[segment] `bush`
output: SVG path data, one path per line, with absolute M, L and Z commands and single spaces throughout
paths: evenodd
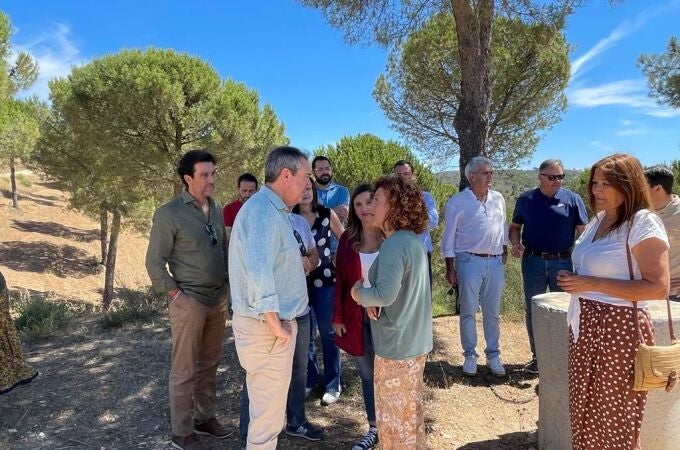
M 16 179 L 19 184 L 24 187 L 31 187 L 33 184 L 31 180 L 27 178 L 24 174 L 18 174 L 17 176 L 16 174 Z
M 149 323 L 167 309 L 167 301 L 165 296 L 157 294 L 150 289 L 146 291 L 138 291 L 125 289 L 113 303 L 108 312 L 104 313 L 101 319 L 101 323 L 104 328 L 118 328 L 127 323 Z
M 67 326 L 69 322 L 75 315 L 75 311 L 66 303 L 57 301 L 53 301 L 40 297 L 31 297 L 27 295 L 21 295 L 19 300 L 15 305 L 15 309 L 17 316 L 14 321 L 16 327 L 28 338 L 34 340 L 38 340 L 45 339 L 54 335 L 59 331 Z

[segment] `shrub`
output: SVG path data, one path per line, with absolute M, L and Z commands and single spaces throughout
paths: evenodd
M 104 314 L 101 319 L 101 323 L 104 328 L 118 328 L 127 323 L 149 323 L 167 309 L 167 301 L 165 297 L 156 293 L 150 289 L 146 291 L 139 291 L 124 289 L 119 295 L 118 299 L 114 301 L 109 311 Z
M 40 297 L 32 297 L 27 294 L 23 294 L 15 305 L 15 309 L 17 316 L 14 321 L 17 328 L 27 337 L 32 340 L 38 340 L 45 339 L 54 335 L 59 331 L 65 328 L 76 313 L 66 302 L 54 301 Z

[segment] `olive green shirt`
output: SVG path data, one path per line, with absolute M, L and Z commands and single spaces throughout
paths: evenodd
M 409 359 L 426 354 L 432 350 L 433 346 L 431 295 L 427 254 L 419 236 L 411 231 L 401 230 L 396 232 L 381 244 L 380 252 L 369 271 L 370 288 L 359 288 L 360 305 L 382 307 L 379 320 L 370 322 L 375 353 L 384 358 L 400 360 Z
M 224 225 L 220 206 L 209 197 L 209 218 L 205 216 L 200 206 L 187 191 L 183 190 L 181 194 L 159 208 L 154 214 L 146 260 L 146 268 L 154 289 L 162 294 L 177 288 L 208 306 L 214 306 L 224 300 L 228 292 L 227 257 Z M 207 228 L 214 230 L 214 240 Z

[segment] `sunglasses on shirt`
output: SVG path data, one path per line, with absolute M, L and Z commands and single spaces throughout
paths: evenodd
M 299 245 L 301 256 L 306 256 L 307 254 L 307 250 L 305 244 L 304 244 L 300 235 L 297 230 L 294 229 L 293 232 L 294 236 L 297 241 Z
M 218 240 L 215 228 L 212 224 L 205 224 L 205 229 L 209 236 L 211 245 L 214 246 L 216 245 Z
M 549 175 L 541 173 L 540 175 L 541 175 L 547 178 L 551 181 L 562 180 L 566 177 L 565 176 L 564 174 L 554 175 Z

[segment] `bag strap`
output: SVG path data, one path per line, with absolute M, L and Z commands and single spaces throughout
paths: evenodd
M 634 280 L 631 252 L 629 244 L 629 239 L 634 218 L 634 217 L 630 219 L 626 240 L 626 246 L 627 260 L 630 280 Z M 676 339 L 674 333 L 671 311 L 670 300 L 667 296 L 667 304 L 668 322 L 671 344 Z M 645 343 L 641 332 L 639 326 L 637 301 L 633 301 L 635 327 L 638 335 L 639 343 Z

